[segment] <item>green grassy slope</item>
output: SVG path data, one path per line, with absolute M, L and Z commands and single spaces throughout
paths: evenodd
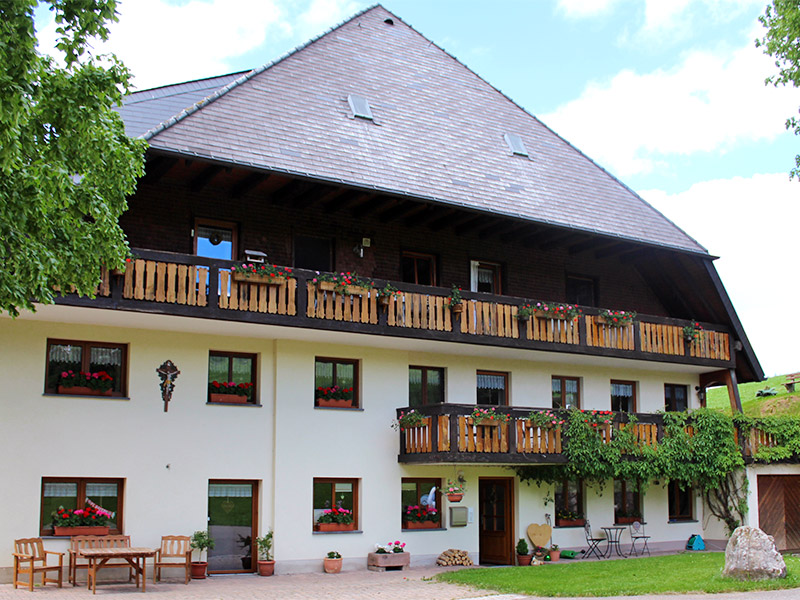
M 783 384 L 786 380 L 786 375 L 778 375 L 761 382 L 752 382 L 739 385 L 739 391 L 744 414 L 751 416 L 786 415 L 793 415 L 800 416 L 800 383 L 796 387 L 797 391 L 793 393 L 787 392 Z M 730 405 L 726 387 L 708 389 L 707 406 L 730 413 Z M 777 396 L 763 397 L 756 397 L 756 393 L 766 388 L 772 388 L 777 392 Z

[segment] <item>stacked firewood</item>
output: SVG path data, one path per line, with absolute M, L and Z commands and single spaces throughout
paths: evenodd
M 473 561 L 471 560 L 467 551 L 455 549 L 449 549 L 439 555 L 439 556 L 436 562 L 437 565 L 444 566 L 454 566 L 458 565 L 465 566 L 473 566 Z

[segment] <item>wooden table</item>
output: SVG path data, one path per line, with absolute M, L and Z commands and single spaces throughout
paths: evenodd
M 126 560 L 134 570 L 136 579 L 136 586 L 139 587 L 139 577 L 142 576 L 142 592 L 146 592 L 146 558 L 155 556 L 156 550 L 142 547 L 131 547 L 127 548 L 89 548 L 80 550 L 79 555 L 89 560 L 87 586 L 96 594 L 96 587 L 97 571 L 106 566 L 119 566 L 119 564 L 111 565 L 105 565 L 112 559 L 117 558 Z

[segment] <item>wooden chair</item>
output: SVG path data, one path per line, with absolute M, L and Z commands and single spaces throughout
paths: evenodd
M 161 568 L 184 568 L 185 572 L 185 584 L 188 584 L 190 579 L 191 559 L 192 548 L 190 544 L 192 539 L 188 536 L 162 536 L 160 548 L 156 550 L 154 562 L 153 579 L 154 583 L 161 579 Z M 166 559 L 179 559 L 177 560 L 164 560 Z
M 62 588 L 62 573 L 64 553 L 49 551 L 44 550 L 42 538 L 26 538 L 14 540 L 15 549 L 13 556 L 13 579 L 14 589 L 21 585 L 27 585 L 29 591 L 33 591 L 35 573 L 42 573 L 42 585 L 49 583 L 57 583 L 58 587 Z M 47 555 L 58 555 L 58 565 L 47 565 Z M 51 579 L 46 575 L 51 571 L 56 571 L 58 575 L 57 579 Z M 28 575 L 28 581 L 20 581 L 19 575 Z

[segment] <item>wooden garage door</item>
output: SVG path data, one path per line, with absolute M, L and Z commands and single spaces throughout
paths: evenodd
M 759 475 L 758 480 L 759 518 L 759 527 L 775 539 L 776 547 L 780 550 L 793 550 L 800 549 L 800 513 L 797 509 L 800 504 L 800 476 L 790 475 L 781 475 L 773 476 Z

